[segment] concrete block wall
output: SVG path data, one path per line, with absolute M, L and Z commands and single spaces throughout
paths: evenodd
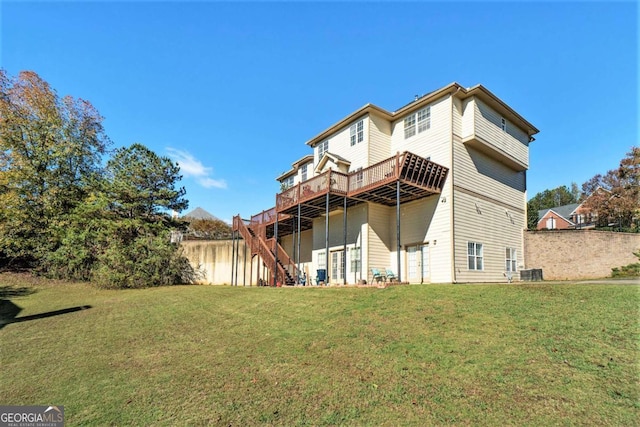
M 202 275 L 198 283 L 204 284 L 223 285 L 227 285 L 231 284 L 232 274 L 232 261 L 233 251 L 232 240 L 188 240 L 181 243 L 185 255 L 193 267 L 199 269 Z M 248 247 L 246 251 L 247 258 L 245 263 L 245 256 L 244 241 L 240 239 L 239 248 L 239 254 L 237 272 L 238 278 L 237 282 L 238 286 L 249 286 L 251 280 L 255 286 L 257 280 L 257 271 L 255 267 L 257 264 L 255 258 L 253 272 L 251 268 L 250 250 Z
M 542 268 L 544 280 L 567 280 L 586 279 L 610 277 L 612 268 L 640 261 L 632 254 L 640 249 L 640 233 L 624 233 L 588 230 L 556 230 L 552 231 L 524 231 L 524 246 L 525 250 L 524 259 L 526 269 L 535 268 Z

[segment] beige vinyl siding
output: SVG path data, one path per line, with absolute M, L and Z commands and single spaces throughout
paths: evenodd
M 455 185 L 472 191 L 479 192 L 488 197 L 510 205 L 517 209 L 524 209 L 523 202 L 524 198 L 526 171 L 515 171 L 507 166 L 463 143 L 456 137 L 454 141 L 454 166 L 453 170 Z
M 525 226 L 525 214 L 506 208 L 502 205 L 487 199 L 460 191 L 455 191 L 454 203 L 456 220 L 455 235 L 455 251 L 456 281 L 461 283 L 468 282 L 501 282 L 506 281 L 505 273 L 505 252 L 507 247 L 516 248 L 518 271 L 523 264 L 523 253 L 522 248 L 523 230 Z M 484 271 L 468 270 L 467 242 L 483 243 Z
M 395 153 L 391 153 L 390 147 L 391 145 L 391 125 L 389 121 L 376 115 L 369 115 L 369 142 L 368 146 L 369 152 L 368 165 L 371 165 L 388 158 Z
M 365 264 L 366 245 L 365 234 L 367 228 L 366 224 L 367 210 L 366 204 L 361 204 L 348 209 L 347 216 L 347 253 L 346 255 L 348 280 L 353 280 L 353 275 L 349 275 L 350 269 L 349 248 L 360 246 L 361 252 L 362 264 Z M 312 238 L 308 240 L 313 242 L 312 247 L 308 249 L 311 254 L 312 261 L 311 270 L 315 278 L 315 273 L 318 268 L 318 254 L 326 251 L 325 217 L 320 217 L 313 220 Z M 330 212 L 329 221 L 329 251 L 344 249 L 344 239 L 343 235 L 344 227 L 344 219 L 342 210 Z M 304 255 L 307 249 L 306 247 L 300 251 Z M 363 269 L 363 278 L 365 273 Z
M 351 164 L 349 172 L 353 171 L 361 167 L 367 167 L 369 138 L 370 133 L 369 114 L 359 118 L 341 129 L 337 132 L 328 137 L 328 151 L 343 158 L 348 160 Z M 350 144 L 350 127 L 361 120 L 363 121 L 364 140 L 352 146 Z M 317 165 L 320 159 L 317 158 L 317 148 L 314 152 L 315 165 Z
M 431 124 L 430 129 L 416 134 L 408 139 L 404 138 L 404 120 L 407 115 L 398 118 L 392 125 L 391 153 L 409 151 L 423 157 L 430 157 L 432 161 L 444 166 L 450 167 L 451 159 L 450 151 L 451 131 L 451 97 L 448 95 L 428 104 L 431 108 Z
M 302 272 L 306 272 L 308 278 L 315 278 L 316 272 L 312 264 L 312 254 L 313 230 L 307 230 L 300 233 L 300 254 L 299 258 L 300 270 Z M 290 258 L 297 264 L 298 260 L 294 256 L 297 250 L 297 244 L 298 238 L 297 234 L 290 234 L 281 238 L 280 239 L 280 244 Z
M 506 119 L 506 132 L 501 129 L 501 122 L 502 116 L 489 107 L 481 101 L 476 98 L 474 108 L 475 134 L 517 160 L 528 167 L 528 150 L 529 138 L 527 134 Z
M 400 213 L 401 235 L 401 278 L 406 281 L 407 275 L 406 246 L 428 243 L 430 250 L 430 278 L 432 283 L 448 283 L 452 282 L 451 271 L 451 239 L 450 202 L 449 191 L 446 186 L 441 196 L 436 195 L 401 205 Z M 397 274 L 396 230 L 396 217 L 395 208 L 392 208 L 392 213 L 389 218 L 389 226 L 391 230 L 392 250 L 389 256 L 389 263 Z
M 463 125 L 462 121 L 463 115 L 463 101 L 458 98 L 452 98 L 452 111 L 453 109 L 452 116 L 453 124 L 452 126 L 453 134 L 458 136 L 462 136 L 462 129 Z
M 469 98 L 461 101 L 461 110 L 462 114 L 461 121 L 461 132 L 460 137 L 465 138 L 473 136 L 474 132 L 475 120 L 474 121 L 475 113 L 475 103 L 474 98 Z
M 389 256 L 391 249 L 396 243 L 392 239 L 389 224 L 389 217 L 395 214 L 395 208 L 385 206 L 372 203 L 368 203 L 368 236 L 367 279 L 368 283 L 372 283 L 373 277 L 371 272 L 371 268 L 377 268 L 382 271 L 389 266 Z

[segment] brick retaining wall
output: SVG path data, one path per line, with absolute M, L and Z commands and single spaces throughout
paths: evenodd
M 639 262 L 632 252 L 640 250 L 640 233 L 626 233 L 586 230 L 558 230 L 554 231 L 524 231 L 524 254 L 525 268 L 542 268 L 544 280 L 572 280 L 610 277 L 612 268 Z

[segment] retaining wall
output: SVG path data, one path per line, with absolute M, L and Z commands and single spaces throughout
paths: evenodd
M 632 252 L 640 251 L 640 234 L 587 230 L 556 230 L 554 231 L 525 231 L 524 236 L 524 252 L 525 269 L 542 268 L 544 280 L 572 280 L 610 277 L 612 268 L 639 262 Z
M 233 240 L 188 240 L 181 243 L 185 255 L 192 266 L 200 271 L 201 276 L 197 283 L 219 285 L 231 285 L 232 273 Z M 248 247 L 246 251 L 247 258 L 245 263 L 245 248 L 244 241 L 240 239 L 237 270 L 238 279 L 233 282 L 239 286 L 257 284 L 257 270 L 253 267 L 253 278 L 251 268 L 250 250 Z M 254 259 L 254 266 L 257 264 Z

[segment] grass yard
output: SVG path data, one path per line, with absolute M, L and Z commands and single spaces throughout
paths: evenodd
M 27 276 L 0 274 L 0 296 L 21 308 L 16 321 L 0 327 L 0 405 L 64 405 L 67 425 L 376 425 L 604 425 L 637 426 L 640 418 L 640 287 L 633 285 L 516 284 L 510 285 L 424 285 L 377 288 L 248 288 L 185 286 L 123 291 L 101 291 L 88 285 L 40 281 Z

